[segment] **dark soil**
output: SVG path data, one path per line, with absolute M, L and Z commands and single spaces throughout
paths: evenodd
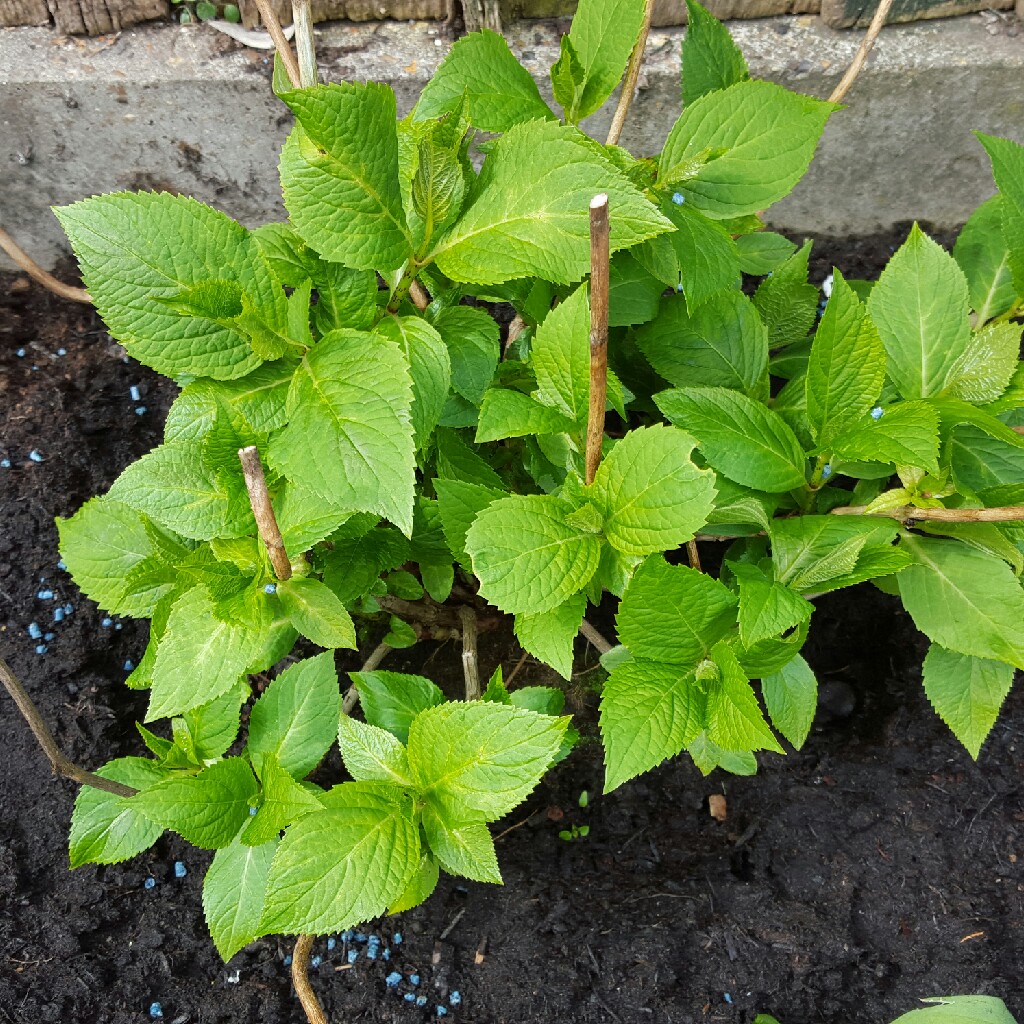
M 994 993 L 1024 1020 L 1024 785 L 1024 694 L 1012 694 L 977 766 L 933 714 L 920 688 L 921 639 L 894 600 L 864 586 L 819 601 L 807 655 L 824 683 L 822 707 L 804 751 L 764 758 L 757 778 L 703 777 L 683 758 L 602 799 L 599 747 L 585 742 L 498 831 L 504 888 L 445 880 L 425 906 L 374 926 L 392 950 L 390 965 L 361 956 L 349 969 L 343 943 L 315 949 L 325 959 L 312 978 L 332 1021 L 417 1022 L 436 1018 L 435 1006 L 458 989 L 463 1002 L 446 1017 L 465 1024 L 750 1021 L 768 1011 L 787 1024 L 885 1024 L 925 995 Z M 158 441 L 174 386 L 126 359 L 89 309 L 64 304 L 0 277 L 0 453 L 12 466 L 0 469 L 0 651 L 19 674 L 70 757 L 87 768 L 143 749 L 133 726 L 145 702 L 123 686 L 125 659 L 138 660 L 145 645 L 145 625 L 109 626 L 59 569 L 54 515 L 68 515 Z M 302 1021 L 283 960 L 291 943 L 261 940 L 223 966 L 207 936 L 199 898 L 208 855 L 171 836 L 126 865 L 67 871 L 66 836 L 75 787 L 55 778 L 9 699 L 0 699 L 0 1022 L 142 1022 L 158 1000 L 167 1024 Z M 876 273 L 897 238 L 825 247 L 853 277 Z M 593 652 L 580 647 L 580 671 L 568 695 L 585 735 L 594 734 Z M 485 672 L 501 659 L 508 674 L 521 654 L 510 635 L 489 635 L 482 651 Z M 421 974 L 422 1010 L 385 987 L 384 977 L 393 969 Z M 428 672 L 452 684 L 459 676 L 453 650 L 425 644 Z M 25 630 L 32 620 L 55 635 L 41 656 Z M 727 795 L 728 820 L 717 823 L 707 811 L 710 793 Z M 557 833 L 573 823 L 590 826 L 588 838 L 564 842 Z M 527 661 L 516 681 L 541 681 L 541 669 Z M 66 601 L 75 607 L 62 623 L 51 624 L 53 608 Z M 188 877 L 175 879 L 176 860 L 187 864 Z M 38 600 L 39 589 L 54 589 L 56 600 Z

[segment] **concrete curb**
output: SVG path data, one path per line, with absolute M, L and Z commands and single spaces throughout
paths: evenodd
M 6 178 L 0 186 L 0 221 L 41 264 L 50 268 L 69 249 L 49 206 L 121 188 L 163 189 L 191 194 L 252 226 L 283 217 L 276 172 L 277 156 L 291 117 L 269 90 L 270 57 L 201 27 L 148 26 L 105 40 L 66 39 L 37 28 L 0 29 L 0 149 Z M 973 128 L 1024 141 L 1024 33 L 1010 36 L 1011 15 L 994 36 L 991 22 L 976 16 L 887 28 L 842 110 L 829 124 L 810 173 L 793 194 L 769 211 L 772 225 L 797 233 L 841 236 L 873 233 L 916 218 L 944 229 L 955 227 L 993 190 L 987 159 L 970 133 Z M 318 28 L 318 49 L 327 80 L 379 80 L 395 87 L 400 115 L 408 110 L 449 47 L 430 23 L 381 23 L 356 25 L 336 24 Z M 816 96 L 827 96 L 853 55 L 860 36 L 826 29 L 818 19 L 805 15 L 731 24 L 754 74 Z M 634 153 L 656 153 L 679 111 L 678 52 L 683 30 L 656 30 L 623 142 Z M 547 69 L 557 57 L 557 33 L 552 22 L 522 23 L 509 33 L 511 46 L 550 96 Z M 602 138 L 611 111 L 597 114 L 586 127 Z

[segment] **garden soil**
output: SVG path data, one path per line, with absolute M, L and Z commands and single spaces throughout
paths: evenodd
M 407 1024 L 440 1018 L 464 1024 L 686 1024 L 751 1021 L 764 1011 L 789 1024 L 885 1024 L 926 996 L 966 993 L 998 994 L 1024 1022 L 1024 691 L 1012 694 L 976 765 L 932 712 L 919 684 L 924 642 L 894 600 L 866 585 L 818 601 L 806 655 L 822 681 L 822 703 L 803 751 L 763 756 L 757 777 L 702 776 L 683 757 L 602 798 L 592 650 L 581 644 L 568 700 L 586 740 L 495 833 L 504 888 L 444 878 L 426 906 L 365 927 L 381 935 L 391 961 L 368 959 L 365 945 L 317 944 L 312 981 L 332 1022 Z M 54 516 L 66 516 L 109 485 L 124 466 L 157 444 L 175 386 L 126 359 L 89 308 L 60 302 L 11 275 L 0 277 L 0 455 L 12 463 L 0 471 L 0 651 L 20 676 L 69 757 L 85 767 L 144 752 L 133 722 L 143 717 L 145 699 L 124 687 L 125 663 L 141 658 L 147 630 L 139 623 L 109 624 L 59 568 Z M 76 787 L 55 777 L 8 697 L 0 692 L 0 1024 L 144 1022 L 157 1001 L 167 1024 L 302 1022 L 285 961 L 291 942 L 262 939 L 223 965 L 208 938 L 201 909 L 201 880 L 211 857 L 168 834 L 150 851 L 122 865 L 68 870 L 66 837 Z M 897 238 L 824 245 L 815 270 L 820 280 L 832 252 L 849 277 L 876 274 Z M 455 646 L 426 643 L 385 667 L 424 670 L 455 694 L 461 679 Z M 512 671 L 522 653 L 508 630 L 483 637 L 481 669 Z M 551 682 L 541 667 L 526 660 L 514 682 Z M 32 621 L 54 635 L 41 655 L 25 630 Z M 711 795 L 725 796 L 727 816 L 721 822 L 708 813 Z M 586 838 L 559 838 L 574 825 L 590 826 Z M 395 990 L 383 980 L 395 968 L 406 977 Z M 74 610 L 54 624 L 53 609 L 67 602 Z M 341 766 L 335 759 L 320 770 L 325 781 Z

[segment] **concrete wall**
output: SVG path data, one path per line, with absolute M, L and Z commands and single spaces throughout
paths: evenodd
M 0 221 L 43 265 L 51 266 L 68 248 L 49 206 L 120 188 L 166 189 L 195 195 L 251 225 L 283 217 L 276 173 L 277 153 L 289 127 L 290 114 L 269 92 L 269 55 L 245 48 L 210 29 L 161 26 L 128 31 L 113 40 L 60 40 L 44 29 L 0 29 Z M 812 235 L 868 234 L 916 218 L 943 228 L 957 226 L 993 189 L 986 158 L 970 132 L 974 128 L 1024 141 L 1024 37 L 992 32 L 980 15 L 888 29 L 847 100 L 848 108 L 832 118 L 810 173 L 792 195 L 769 211 L 774 226 Z M 403 114 L 449 48 L 431 25 L 386 23 L 323 27 L 317 44 L 328 80 L 371 79 L 391 82 Z M 755 75 L 813 95 L 827 96 L 852 57 L 860 35 L 830 31 L 813 17 L 786 17 L 731 25 Z M 656 153 L 679 111 L 678 58 L 681 30 L 656 31 L 623 143 L 635 153 Z M 557 56 L 557 36 L 549 23 L 521 23 L 509 33 L 511 46 L 548 94 L 547 69 Z M 601 138 L 611 113 L 595 115 L 587 127 Z

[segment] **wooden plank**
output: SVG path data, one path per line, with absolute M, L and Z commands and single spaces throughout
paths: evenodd
M 65 34 L 76 34 L 101 35 L 119 31 L 128 26 L 141 22 L 157 19 L 166 19 L 169 15 L 169 0 L 47 0 L 50 15 L 58 32 Z
M 45 0 L 0 0 L 0 27 L 31 26 L 48 25 L 50 21 L 49 13 Z
M 895 0 L 887 23 L 905 22 L 961 15 L 985 10 L 1012 9 L 1015 0 Z M 878 5 L 877 0 L 821 0 L 821 15 L 824 22 L 832 28 L 866 27 Z
M 448 16 L 446 0 L 312 0 L 312 13 L 314 22 L 333 20 L 344 20 L 358 22 L 384 19 L 407 20 L 439 20 Z M 254 0 L 240 0 L 239 5 L 243 24 L 249 28 L 259 27 L 260 23 Z M 289 25 L 292 20 L 290 0 L 273 0 L 273 6 L 282 24 Z

